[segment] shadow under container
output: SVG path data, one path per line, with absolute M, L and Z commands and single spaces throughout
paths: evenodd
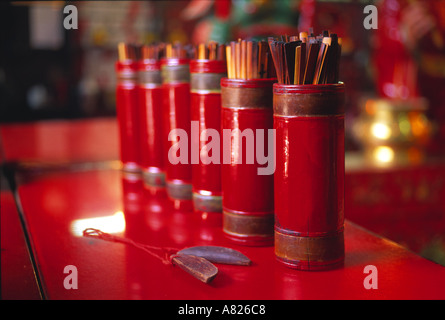
M 192 172 L 193 202 L 195 211 L 203 213 L 222 213 L 222 208 L 221 163 L 223 154 L 216 152 L 221 150 L 222 144 L 221 139 L 215 140 L 215 136 L 221 137 L 221 87 L 220 83 L 222 78 L 226 77 L 227 69 L 226 61 L 218 60 L 192 60 L 190 64 L 191 80 L 191 110 L 192 130 L 197 130 L 196 135 L 192 131 L 191 138 L 193 138 L 191 151 L 192 153 Z
M 115 66 L 117 75 L 116 96 L 116 109 L 119 132 L 120 148 L 120 158 L 124 171 L 135 172 L 140 172 L 140 151 L 139 136 L 140 132 L 139 123 L 139 114 L 138 107 L 139 105 L 137 87 L 137 62 L 133 60 L 117 61 Z
M 323 270 L 335 268 L 344 264 L 344 186 L 345 164 L 344 129 L 344 110 L 345 90 L 344 83 L 321 85 L 274 85 L 274 128 L 276 132 L 276 167 L 274 179 L 275 189 L 275 253 L 277 260 L 289 267 L 301 270 Z
M 164 152 L 166 167 L 166 189 L 168 197 L 173 200 L 178 200 L 179 203 L 192 200 L 192 169 L 190 159 L 190 133 L 191 120 L 190 97 L 190 60 L 181 58 L 165 58 L 161 60 L 161 72 L 164 101 L 163 109 L 164 118 L 165 142 L 166 148 Z M 187 157 L 184 161 L 174 162 L 170 161 L 169 156 L 169 152 L 174 157 L 179 155 L 181 159 L 181 152 L 187 152 Z M 182 138 L 186 140 L 185 146 L 187 150 L 179 148 L 181 137 L 179 133 L 183 133 Z M 169 133 L 171 139 L 169 140 Z
M 138 89 L 139 101 L 140 149 L 141 157 L 140 161 L 143 180 L 145 186 L 154 191 L 158 191 L 164 189 L 165 185 L 165 163 L 163 120 L 163 98 L 162 81 L 159 60 L 151 59 L 139 60 L 138 67 Z
M 259 174 L 259 170 L 266 166 L 259 163 L 257 158 L 258 150 L 265 156 L 269 149 L 268 136 L 269 130 L 273 130 L 273 85 L 277 79 L 253 79 L 249 80 L 224 78 L 221 80 L 222 108 L 223 154 L 222 177 L 223 203 L 223 231 L 228 238 L 242 245 L 257 246 L 273 245 L 274 225 L 274 189 L 273 174 Z M 263 150 L 257 149 L 258 132 L 262 132 L 264 139 Z

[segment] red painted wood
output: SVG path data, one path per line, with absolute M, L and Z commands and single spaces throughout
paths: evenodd
M 116 70 L 118 73 L 118 78 L 121 73 L 125 73 L 132 76 L 132 78 L 118 79 L 116 87 L 116 108 L 119 127 L 120 147 L 120 158 L 124 166 L 130 170 L 138 170 L 141 164 L 140 143 L 140 118 L 138 94 L 136 78 L 137 64 L 134 62 L 116 62 Z
M 123 182 L 120 171 L 91 171 L 49 175 L 20 186 L 19 193 L 45 286 L 45 291 L 49 298 L 56 299 L 199 299 L 207 300 L 222 299 L 445 299 L 445 268 L 422 258 L 394 243 L 369 232 L 347 221 L 345 227 L 345 240 L 346 254 L 344 267 L 331 271 L 309 272 L 288 269 L 275 261 L 273 247 L 249 247 L 239 246 L 226 239 L 218 223 L 206 221 L 192 213 L 175 210 L 165 196 L 150 196 L 142 187 L 142 181 Z M 121 244 L 74 236 L 73 227 L 79 221 L 91 221 L 83 226 L 105 228 L 104 220 L 97 226 L 92 218 L 109 217 L 123 209 L 125 220 L 125 231 L 118 234 L 146 244 L 181 248 L 197 245 L 223 245 L 239 250 L 248 256 L 254 263 L 248 267 L 219 265 L 219 274 L 211 284 L 201 283 L 176 267 L 164 264 L 143 251 Z M 78 290 L 68 290 L 64 288 L 63 281 L 66 275 L 62 271 L 66 265 L 75 265 L 79 271 Z M 378 290 L 366 290 L 362 282 L 366 276 L 363 272 L 365 265 L 375 265 L 378 270 Z
M 345 221 L 345 265 L 342 269 L 312 273 L 285 268 L 275 261 L 273 247 L 243 247 L 228 241 L 223 235 L 218 221 L 207 221 L 190 213 L 174 209 L 165 196 L 150 196 L 143 190 L 141 180 L 123 184 L 119 171 L 91 171 L 50 175 L 20 186 L 19 191 L 35 252 L 48 296 L 55 299 L 286 299 L 445 299 L 444 286 L 444 267 L 426 260 L 396 244 Z M 345 196 L 346 216 L 389 234 L 398 229 L 403 231 L 397 240 L 415 242 L 420 235 L 427 238 L 428 229 L 439 233 L 444 224 L 436 223 L 443 213 L 443 184 L 438 190 L 436 185 L 442 176 L 442 165 L 432 165 L 425 168 L 374 170 L 367 168 L 346 172 Z M 0 128 L 5 157 L 8 161 L 28 159 L 47 161 L 95 161 L 118 159 L 117 128 L 115 118 L 71 121 L 50 121 L 35 123 L 4 125 Z M 219 265 L 220 273 L 211 285 L 202 284 L 176 267 L 165 267 L 143 252 L 123 245 L 75 237 L 70 232 L 72 220 L 112 215 L 125 207 L 126 230 L 123 234 L 143 243 L 181 247 L 204 244 L 226 245 L 244 252 L 254 263 L 249 269 Z M 2 264 L 2 291 L 6 286 L 5 277 L 13 283 L 22 298 L 33 294 L 27 289 L 19 291 L 20 281 L 27 277 L 19 268 L 10 269 L 12 276 Z M 63 268 L 69 264 L 77 265 L 79 272 L 79 290 L 65 290 Z M 374 264 L 379 270 L 379 289 L 367 290 L 363 288 L 364 266 Z M 12 228 L 4 231 L 5 203 L 3 196 L 1 201 L 2 234 L 2 249 L 8 238 L 20 233 Z M 431 181 L 431 191 L 426 198 L 406 198 L 406 189 L 413 189 L 412 197 L 425 195 L 423 181 Z M 395 197 L 386 196 L 380 200 L 388 189 Z
M 165 151 L 166 177 L 167 190 L 170 199 L 183 208 L 188 207 L 192 210 L 192 194 L 191 190 L 192 180 L 192 166 L 190 160 L 190 130 L 191 111 L 190 106 L 189 59 L 182 59 L 170 58 L 160 60 L 161 65 L 163 86 L 162 84 L 164 99 L 163 112 L 165 136 L 165 143 L 166 147 Z M 185 144 L 188 150 L 180 149 L 175 155 L 180 156 L 187 152 L 187 157 L 183 157 L 184 161 L 178 163 L 174 163 L 167 157 L 170 150 L 174 150 L 175 146 L 181 140 L 179 132 L 178 136 L 172 135 L 170 141 L 168 137 L 174 130 L 180 131 L 186 135 L 182 137 L 184 144 L 184 139 L 188 139 Z M 178 189 L 170 187 L 175 186 L 179 186 L 179 194 L 171 190 Z M 172 71 L 171 69 L 179 66 L 179 71 Z
M 198 134 L 196 137 L 192 136 L 191 139 L 195 139 L 191 143 L 196 146 L 199 153 L 197 163 L 192 163 L 192 179 L 193 193 L 206 196 L 222 196 L 221 168 L 222 158 L 221 112 L 221 94 L 219 90 L 219 81 L 218 88 L 211 88 L 203 91 L 196 90 L 192 86 L 191 97 L 191 120 L 198 124 Z M 226 61 L 210 60 L 191 60 L 190 67 L 190 71 L 192 75 L 200 76 L 200 74 L 210 74 L 214 76 L 219 76 L 227 72 Z M 218 151 L 220 155 L 217 163 L 207 163 L 202 161 L 207 153 L 205 153 L 201 157 L 201 150 L 205 150 L 206 146 L 213 138 L 208 138 L 208 141 L 201 139 L 201 133 L 210 130 L 218 133 L 219 141 L 218 150 L 212 150 L 212 157 Z M 219 208 L 214 211 L 220 212 Z
M 223 193 L 227 195 L 223 200 L 223 205 L 225 210 L 250 214 L 273 213 L 274 208 L 273 195 L 273 175 L 258 175 L 258 168 L 265 167 L 257 162 L 254 155 L 254 164 L 247 163 L 246 156 L 248 150 L 245 139 L 242 139 L 242 158 L 241 163 L 236 163 L 237 157 L 241 157 L 241 154 L 231 154 L 230 163 L 223 163 L 222 168 Z M 260 129 L 264 130 L 264 139 L 265 143 L 264 152 L 268 151 L 267 142 L 267 130 L 272 129 L 273 125 L 272 109 L 235 109 L 223 108 L 222 115 L 222 128 L 231 130 L 238 129 L 242 132 L 246 129 L 252 129 L 255 136 L 255 129 Z M 230 150 L 239 150 L 234 139 L 232 139 Z M 256 145 L 253 149 L 256 155 Z
M 167 157 L 168 151 L 178 141 L 168 141 L 168 134 L 175 129 L 181 129 L 186 132 L 188 139 L 188 151 L 190 151 L 190 119 L 191 115 L 190 104 L 190 83 L 165 83 L 163 87 L 165 99 L 164 100 L 164 121 L 166 133 L 166 143 L 167 149 L 165 153 L 166 169 L 166 176 L 167 182 L 175 180 L 181 181 L 185 183 L 191 184 L 192 180 L 192 169 L 190 161 L 190 152 L 188 152 L 188 159 L 187 163 L 172 164 Z
M 223 60 L 217 60 L 197 59 L 194 59 L 190 60 L 190 72 L 193 73 L 215 73 L 226 74 L 227 72 L 227 65 L 225 61 Z
M 119 160 L 119 146 L 117 122 L 115 118 L 98 118 L 94 119 L 72 120 L 69 121 L 63 120 L 44 121 L 27 123 L 1 124 L 0 128 L 1 140 L 5 161 L 21 161 L 62 162 L 101 161 L 115 160 Z
M 163 125 L 163 114 L 162 110 L 163 102 L 163 91 L 161 85 L 148 83 L 138 83 L 139 109 L 140 143 L 141 160 L 140 163 L 143 169 L 154 168 L 164 171 L 165 165 L 165 160 L 164 153 L 165 143 Z M 159 68 L 158 63 L 141 63 L 139 66 L 139 70 Z
M 286 265 L 300 269 L 329 268 L 343 260 L 343 233 L 345 212 L 344 207 L 345 147 L 344 112 L 340 96 L 344 97 L 344 85 L 340 84 L 318 86 L 314 85 L 300 86 L 274 84 L 274 128 L 276 132 L 276 169 L 274 177 L 275 200 L 275 242 L 277 255 Z M 291 243 L 280 235 L 286 235 L 286 239 L 293 239 Z M 288 98 L 294 100 L 283 100 L 283 95 Z
M 348 219 L 376 233 L 402 244 L 413 251 L 431 257 L 436 256 L 430 251 L 434 248 L 440 257 L 440 249 L 445 250 L 445 159 L 428 160 L 421 164 L 408 166 L 393 165 L 389 167 L 378 167 L 363 163 L 363 158 L 356 154 L 350 154 L 345 179 L 345 212 Z
M 6 300 L 38 300 L 41 298 L 28 251 L 22 227 L 20 223 L 19 215 L 12 192 L 8 190 L 2 190 L 0 195 L 1 209 L 1 299 Z
M 264 98 L 269 100 L 262 102 L 263 106 L 248 106 L 243 105 L 233 106 L 227 106 L 223 105 L 222 114 L 223 148 L 222 182 L 223 198 L 223 211 L 238 216 L 267 217 L 274 213 L 274 191 L 273 174 L 259 174 L 258 169 L 265 167 L 258 158 L 258 154 L 266 155 L 269 151 L 268 132 L 273 129 L 273 112 L 272 99 Z M 271 219 L 270 233 L 264 230 L 258 231 L 257 222 L 248 222 L 250 230 L 245 233 L 228 230 L 227 234 L 232 240 L 241 242 L 247 245 L 271 245 L 273 241 L 273 220 Z M 253 79 L 247 80 L 222 78 L 221 87 L 246 89 L 251 88 L 260 88 L 272 92 L 272 87 L 276 79 Z M 258 151 L 257 138 L 262 132 L 264 139 L 263 150 Z M 254 101 L 258 101 L 258 92 L 252 94 L 248 90 L 244 90 L 244 95 L 253 94 L 250 98 Z M 224 132 L 231 133 L 226 138 Z M 246 134 L 245 138 L 241 137 Z
M 271 87 L 271 82 L 276 82 L 276 78 L 268 78 L 252 79 L 248 81 L 247 81 L 243 79 L 235 79 L 223 78 L 221 81 L 221 86 L 223 87 L 240 88 L 266 88 L 270 89 Z
M 274 127 L 276 131 L 276 156 L 275 187 L 278 191 L 275 195 L 275 203 L 276 223 L 280 228 L 306 236 L 315 236 L 325 233 L 335 232 L 342 229 L 344 217 L 344 177 L 345 173 L 344 160 L 344 116 L 305 117 L 274 117 Z
M 219 133 L 221 133 L 221 95 L 217 93 L 205 94 L 191 93 L 191 120 L 199 122 L 199 133 L 198 140 L 202 131 L 209 129 L 214 129 Z M 202 162 L 201 157 L 199 157 L 199 163 L 192 165 L 192 177 L 193 191 L 199 193 L 203 191 L 208 195 L 221 196 L 221 182 L 222 142 L 220 138 L 220 159 L 219 163 L 211 163 L 207 164 Z M 202 150 L 211 139 L 208 141 L 194 141 L 198 147 L 198 150 Z M 219 136 L 221 139 L 221 134 Z

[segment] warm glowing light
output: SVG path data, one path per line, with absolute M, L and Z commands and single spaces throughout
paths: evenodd
M 386 140 L 390 138 L 391 136 L 391 129 L 388 125 L 381 123 L 374 123 L 371 127 L 371 132 L 373 136 L 377 138 L 382 140 Z
M 73 235 L 78 237 L 83 236 L 83 231 L 88 228 L 95 228 L 107 233 L 120 233 L 125 231 L 126 224 L 123 211 L 119 211 L 114 214 L 110 216 L 106 216 L 74 220 L 71 224 L 71 231 Z
M 370 100 L 366 101 L 365 105 L 365 109 L 366 111 L 369 115 L 373 115 L 375 112 L 374 101 Z
M 394 157 L 394 152 L 392 148 L 385 146 L 378 146 L 374 151 L 374 158 L 379 162 L 384 163 L 388 163 L 393 161 Z
M 418 137 L 423 135 L 426 134 L 427 130 L 427 121 L 425 116 L 421 114 L 417 114 L 417 115 L 411 117 L 412 121 L 412 132 L 414 136 Z
M 399 128 L 401 133 L 405 136 L 409 136 L 411 132 L 411 125 L 408 118 L 405 116 L 401 116 L 399 122 Z

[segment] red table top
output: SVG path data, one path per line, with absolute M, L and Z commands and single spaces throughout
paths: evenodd
M 208 300 L 247 299 L 445 299 L 445 268 L 409 252 L 397 244 L 373 234 L 349 222 L 345 225 L 345 238 L 346 256 L 344 267 L 333 271 L 313 272 L 292 270 L 282 266 L 275 260 L 273 247 L 245 247 L 233 244 L 223 236 L 219 218 L 208 222 L 196 213 L 175 210 L 166 197 L 149 195 L 140 182 L 132 183 L 125 182 L 118 170 L 95 171 L 60 173 L 39 178 L 19 187 L 18 191 L 20 196 L 46 296 L 52 299 L 204 299 Z M 88 227 L 102 229 L 151 246 L 182 248 L 197 245 L 220 245 L 237 249 L 249 257 L 254 263 L 250 266 L 237 266 L 219 265 L 219 275 L 209 284 L 204 284 L 173 265 L 166 265 L 143 251 L 127 245 L 79 236 L 79 232 Z M 75 265 L 78 271 L 78 290 L 66 290 L 62 282 L 66 276 L 63 272 L 66 265 Z M 378 289 L 365 289 L 363 283 L 366 276 L 363 269 L 368 265 L 374 265 L 378 271 Z
M 117 123 L 115 118 L 99 118 L 95 119 L 63 121 L 58 120 L 27 123 L 4 124 L 0 125 L 1 142 L 4 160 L 9 162 L 14 161 L 64 162 L 99 161 L 119 160 Z
M 234 299 L 445 299 L 445 268 L 421 257 L 386 239 L 371 233 L 347 220 L 345 228 L 345 243 L 346 255 L 344 267 L 336 270 L 319 272 L 310 272 L 288 269 L 275 261 L 273 247 L 243 247 L 232 243 L 223 236 L 219 216 L 203 219 L 198 214 L 175 209 L 165 196 L 153 196 L 143 189 L 141 182 L 132 184 L 124 181 L 119 170 L 74 170 L 69 167 L 22 181 L 17 187 L 33 255 L 37 263 L 37 277 L 41 281 L 44 297 L 52 299 L 193 299 L 219 300 Z M 76 121 L 55 121 L 30 124 L 4 125 L 0 128 L 4 158 L 8 161 L 34 161 L 56 163 L 72 163 L 117 160 L 118 156 L 117 130 L 115 118 Z M 144 244 L 182 248 L 197 245 L 221 245 L 240 250 L 254 262 L 248 267 L 218 265 L 219 273 L 211 284 L 203 284 L 173 265 L 166 265 L 141 250 L 122 244 L 81 237 L 78 232 L 87 227 L 95 227 L 104 231 L 110 230 Z M 374 265 L 378 271 L 378 289 L 365 289 L 363 282 L 367 276 L 363 269 L 368 265 Z M 78 289 L 66 289 L 64 267 L 74 265 L 78 271 Z M 5 203 L 14 208 L 10 196 L 2 196 L 2 223 Z M 22 251 L 22 260 L 26 262 L 27 255 Z M 2 231 L 2 250 L 5 236 Z M 8 271 L 2 268 L 2 277 Z
M 8 190 L 2 190 L 0 195 L 1 209 L 0 222 L 1 230 L 1 295 L 2 299 L 15 300 L 15 299 L 24 300 L 37 300 L 41 298 L 34 274 L 32 264 L 27 249 L 26 241 L 22 229 L 15 201 L 12 192 Z

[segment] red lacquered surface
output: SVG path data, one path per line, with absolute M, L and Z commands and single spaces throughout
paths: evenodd
M 258 79 L 244 80 L 223 78 L 221 82 L 222 92 L 222 109 L 223 153 L 222 178 L 224 231 L 230 239 L 249 245 L 273 245 L 273 228 L 274 196 L 273 171 L 267 173 L 261 172 L 266 166 L 270 167 L 271 163 L 260 164 L 259 155 L 263 157 L 272 155 L 269 151 L 269 130 L 273 130 L 273 118 L 272 89 L 275 79 Z M 263 138 L 262 150 L 260 150 L 258 140 L 261 134 Z
M 211 60 L 192 60 L 190 66 L 191 75 L 195 81 L 192 81 L 191 88 L 191 119 L 197 127 L 197 135 L 191 137 L 192 141 L 192 146 L 196 146 L 198 149 L 191 149 L 197 159 L 192 164 L 192 179 L 193 193 L 199 197 L 204 197 L 204 202 L 198 202 L 195 198 L 195 211 L 221 212 L 221 198 L 222 194 L 221 177 L 222 150 L 221 129 L 221 100 L 220 79 L 225 76 L 227 67 L 225 61 Z M 207 205 L 207 203 L 213 203 L 213 205 Z M 215 157 L 218 153 L 220 157 Z
M 36 300 L 40 299 L 40 295 L 38 287 L 27 246 L 13 194 L 8 190 L 2 190 L 0 195 L 1 209 L 1 299 L 6 300 Z
M 247 163 L 246 156 L 249 144 L 244 138 L 242 139 L 243 147 L 238 149 L 243 152 L 241 155 L 238 151 L 237 139 L 230 140 L 230 163 L 223 163 L 222 168 L 223 191 L 224 195 L 223 202 L 224 210 L 239 212 L 247 214 L 269 213 L 273 213 L 274 208 L 273 195 L 273 175 L 258 175 L 258 169 L 265 166 L 258 164 L 254 157 L 254 163 Z M 255 129 L 263 129 L 265 138 L 265 146 L 263 150 L 267 153 L 267 130 L 273 128 L 273 122 L 272 109 L 265 109 L 261 110 L 255 109 L 233 109 L 223 108 L 222 115 L 222 128 L 232 130 L 237 129 L 242 132 L 246 129 L 252 129 L 255 135 Z M 254 147 L 254 156 L 256 153 L 256 143 L 253 143 Z M 240 159 L 240 163 L 236 162 Z
M 160 171 L 164 171 L 164 153 L 164 145 L 163 114 L 162 110 L 163 104 L 163 91 L 160 83 L 139 82 L 138 86 L 139 104 L 139 109 L 140 141 L 141 163 L 142 169 L 146 170 L 155 168 Z M 155 62 L 139 63 L 139 71 L 158 72 L 160 67 L 156 60 Z
M 443 262 L 443 253 L 445 249 L 445 182 L 443 178 L 445 174 L 445 158 L 430 159 L 418 164 L 409 166 L 394 164 L 387 167 L 379 167 L 374 164 L 367 162 L 362 154 L 348 153 L 346 157 L 345 198 L 345 214 L 347 219 L 365 227 L 371 231 L 384 236 L 403 245 L 413 251 L 427 257 Z
M 191 120 L 199 124 L 198 139 L 204 130 L 213 129 L 221 139 L 221 96 L 217 93 L 203 94 L 195 93 L 191 93 Z M 212 145 L 219 149 L 220 155 L 218 163 L 203 163 L 200 154 L 199 156 L 199 164 L 193 164 L 192 172 L 193 174 L 193 191 L 199 193 L 205 192 L 205 194 L 210 195 L 221 196 L 221 180 L 222 142 L 220 138 L 220 143 L 216 145 L 214 141 Z M 212 138 L 209 138 L 208 141 L 201 139 L 197 142 L 198 151 L 206 150 L 206 145 L 212 142 Z M 208 149 L 204 154 L 208 154 Z M 216 152 L 216 150 L 212 150 L 211 152 Z
M 116 110 L 119 127 L 120 147 L 120 158 L 125 168 L 129 170 L 137 170 L 140 166 L 140 161 L 141 157 L 140 152 L 140 129 L 139 124 L 140 120 L 140 116 L 136 77 L 137 65 L 135 62 L 116 62 L 116 69 L 118 77 L 118 81 L 116 87 Z
M 152 167 L 163 169 L 164 167 L 163 135 L 162 124 L 162 88 L 153 88 L 141 86 L 139 86 L 140 94 L 140 102 L 142 106 L 141 111 L 142 126 L 140 139 L 141 141 L 141 166 L 146 169 Z
M 123 182 L 120 171 L 102 171 L 76 172 L 47 176 L 20 186 L 19 193 L 47 297 L 54 299 L 194 299 L 210 300 L 223 299 L 445 299 L 445 268 L 419 257 L 392 242 L 369 233 L 353 224 L 345 222 L 345 240 L 346 254 L 344 267 L 336 270 L 310 273 L 286 268 L 275 260 L 273 247 L 245 247 L 234 244 L 224 237 L 220 226 L 205 221 L 196 215 L 175 210 L 167 198 L 150 196 L 142 187 L 142 183 L 135 180 Z M 146 244 L 181 248 L 196 245 L 224 245 L 241 251 L 253 261 L 253 265 L 247 267 L 219 265 L 219 274 L 211 284 L 203 284 L 173 265 L 166 265 L 141 250 L 118 243 L 113 243 L 77 236 L 73 230 L 94 227 L 107 231 L 111 230 L 110 226 L 122 231 L 115 235 L 122 235 Z M 66 276 L 63 272 L 65 265 L 75 265 L 78 271 L 78 290 L 66 290 L 62 284 Z M 364 267 L 373 264 L 378 270 L 378 289 L 368 290 L 363 287 L 365 276 Z M 119 211 L 123 211 L 124 222 Z
M 305 270 L 315 270 L 331 268 L 341 264 L 344 256 L 344 238 L 343 234 L 344 212 L 345 141 L 344 130 L 344 84 L 310 85 L 284 85 L 274 84 L 274 128 L 276 132 L 276 169 L 274 178 L 275 190 L 275 251 L 278 259 L 288 266 Z
M 166 186 L 168 195 L 179 207 L 192 209 L 192 166 L 190 160 L 190 152 L 191 148 L 190 139 L 191 127 L 190 92 L 190 80 L 189 59 L 161 59 L 161 70 L 164 94 L 164 126 L 166 141 L 165 157 L 166 171 Z M 168 158 L 169 152 L 173 158 Z
M 166 138 L 171 131 L 171 130 L 178 129 L 184 130 L 187 135 L 187 150 L 180 150 L 188 152 L 187 163 L 172 164 L 167 158 L 168 152 L 172 146 L 176 145 L 178 140 L 174 139 L 171 141 L 167 141 L 167 151 L 165 152 L 166 162 L 166 174 L 167 180 L 179 180 L 191 184 L 192 180 L 192 172 L 190 160 L 190 134 L 191 130 L 190 99 L 190 83 L 170 83 L 168 84 L 163 84 L 163 88 L 165 97 L 164 102 L 164 119 L 166 134 Z
M 63 120 L 26 123 L 2 124 L 0 130 L 5 161 L 20 161 L 57 162 L 108 161 L 110 160 L 119 160 L 119 146 L 117 122 L 115 118 L 95 118 L 97 119 L 75 120 L 67 121 Z
M 300 117 L 296 118 L 280 117 L 274 117 L 274 127 L 276 131 L 276 157 L 275 188 L 280 191 L 276 194 L 275 203 L 276 220 L 280 228 L 289 230 L 304 236 L 316 236 L 321 234 L 335 231 L 342 228 L 344 217 L 344 177 L 345 173 L 344 160 L 344 115 L 334 117 Z
M 222 60 L 212 60 L 200 59 L 190 60 L 190 72 L 193 73 L 205 73 L 222 74 L 226 74 L 227 72 L 227 65 L 226 61 Z

